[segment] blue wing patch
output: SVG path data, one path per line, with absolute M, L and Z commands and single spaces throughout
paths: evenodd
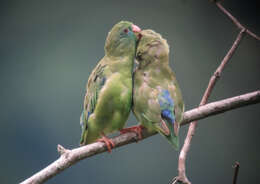
M 101 81 L 101 86 L 105 86 L 104 85 L 106 81 L 106 77 L 103 77 Z
M 161 115 L 163 119 L 165 119 L 173 124 L 174 124 L 175 120 L 174 111 L 174 102 L 170 95 L 169 91 L 167 90 L 163 90 L 161 94 L 158 95 L 158 98 L 161 110 Z

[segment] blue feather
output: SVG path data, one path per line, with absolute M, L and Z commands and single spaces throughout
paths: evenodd
M 103 87 L 106 81 L 106 77 L 103 77 L 101 83 L 102 88 Z
M 160 93 L 158 97 L 161 110 L 161 114 L 162 118 L 166 119 L 166 120 L 171 122 L 173 125 L 175 121 L 175 117 L 173 113 L 174 106 L 174 102 L 170 95 L 169 91 L 167 90 L 163 90 L 161 94 Z
M 165 110 L 162 110 L 161 114 L 163 118 L 168 119 L 172 122 L 174 123 L 174 117 L 171 111 L 167 109 L 163 109 Z

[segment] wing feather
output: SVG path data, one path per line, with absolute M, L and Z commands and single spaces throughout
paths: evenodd
M 88 119 L 89 117 L 94 111 L 98 100 L 99 94 L 101 90 L 105 84 L 106 81 L 105 72 L 104 72 L 107 65 L 105 64 L 100 64 L 102 63 L 98 64 L 91 74 L 88 81 L 86 88 L 86 93 L 84 99 L 84 105 L 82 114 L 80 119 L 80 123 L 82 128 L 82 133 L 80 143 L 81 145 L 85 143 L 87 134 L 88 126 Z

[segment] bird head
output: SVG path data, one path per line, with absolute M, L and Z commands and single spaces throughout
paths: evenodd
M 140 67 L 144 67 L 151 63 L 156 62 L 161 62 L 158 64 L 162 64 L 164 62 L 168 63 L 169 47 L 166 40 L 162 38 L 162 36 L 154 31 L 147 29 L 149 30 L 144 30 L 140 32 L 141 36 L 141 38 L 138 44 L 137 50 L 136 53 L 136 59 Z
M 109 33 L 108 34 L 105 45 L 105 52 L 108 54 L 116 56 L 119 55 L 124 55 L 124 53 L 128 53 L 128 52 L 133 50 L 135 54 L 135 52 L 137 43 L 139 39 L 139 34 L 141 31 L 141 29 L 137 26 L 130 22 L 126 21 L 122 21 L 113 26 L 113 27 Z

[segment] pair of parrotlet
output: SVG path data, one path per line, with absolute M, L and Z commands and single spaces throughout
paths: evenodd
M 112 140 L 105 135 L 118 131 L 122 133 L 130 131 L 135 131 L 141 138 L 141 133 L 143 126 L 152 132 L 156 131 L 163 135 L 176 150 L 179 146 L 178 133 L 184 110 L 184 106 L 180 89 L 174 74 L 169 65 L 169 47 L 165 39 L 159 34 L 151 30 L 142 30 L 137 26 L 130 22 L 126 21 L 121 21 L 115 25 L 108 34 L 105 45 L 105 55 L 99 62 L 89 77 L 86 87 L 86 92 L 84 100 L 84 105 L 80 120 L 82 131 L 80 143 L 82 145 L 90 144 L 96 141 L 101 141 L 105 143 L 109 152 L 115 146 Z M 141 125 L 123 129 L 130 113 L 131 109 Z M 133 71 L 135 58 L 137 62 L 137 66 L 134 72 Z

